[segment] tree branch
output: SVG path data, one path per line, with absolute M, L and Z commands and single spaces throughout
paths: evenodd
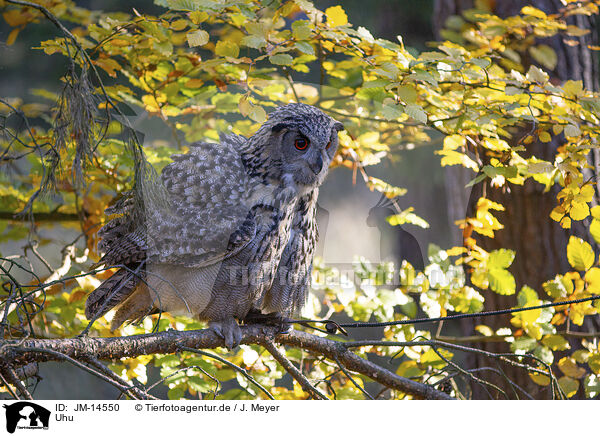
M 85 336 L 65 339 L 30 339 L 17 341 L 5 341 L 0 348 L 0 361 L 10 362 L 13 368 L 20 367 L 33 362 L 64 360 L 66 355 L 70 359 L 85 361 L 92 359 L 109 360 L 143 355 L 175 353 L 187 348 L 196 350 L 200 349 L 224 347 L 223 340 L 209 330 L 178 331 L 169 330 L 164 332 L 123 337 L 94 338 Z M 304 349 L 341 363 L 350 371 L 357 372 L 391 389 L 403 392 L 417 398 L 426 399 L 454 399 L 448 395 L 430 386 L 407 379 L 354 354 L 342 343 L 303 332 L 297 331 L 275 337 L 278 328 L 259 325 L 242 326 L 243 338 L 241 344 L 256 344 L 264 346 L 272 337 L 278 343 Z
M 305 392 L 318 399 L 324 400 L 328 400 L 325 394 L 312 385 L 309 380 L 305 377 L 299 369 L 294 366 L 272 341 L 267 340 L 262 344 L 269 352 L 282 366 L 300 385 Z
M 76 222 L 80 220 L 80 218 L 77 214 L 73 213 L 51 212 L 37 212 L 32 214 L 35 221 L 68 222 Z M 23 221 L 24 217 L 20 216 L 18 212 L 4 211 L 0 211 L 0 220 L 15 221 Z

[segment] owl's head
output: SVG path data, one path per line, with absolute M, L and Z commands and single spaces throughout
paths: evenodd
M 280 176 L 291 176 L 297 185 L 309 188 L 319 186 L 323 181 L 328 171 L 329 166 L 338 147 L 338 132 L 343 129 L 343 125 L 317 108 L 306 104 L 295 103 L 280 107 L 271 113 L 268 120 L 257 133 L 263 140 L 263 150 L 269 154 L 267 159 L 271 165 L 276 165 L 280 171 Z

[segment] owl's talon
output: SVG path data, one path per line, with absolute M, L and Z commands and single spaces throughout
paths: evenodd
M 237 323 L 233 317 L 228 319 L 219 321 L 213 321 L 209 322 L 209 329 L 213 331 L 216 335 L 223 339 L 226 347 L 231 350 L 239 345 L 243 337 L 242 332 L 240 327 Z

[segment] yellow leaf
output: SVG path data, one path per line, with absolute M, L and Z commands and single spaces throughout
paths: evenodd
M 466 248 L 461 246 L 461 247 L 456 246 L 446 250 L 446 252 L 448 255 L 449 256 L 456 256 L 461 255 L 467 252 L 467 250 Z
M 518 314 L 520 319 L 522 320 L 523 324 L 531 324 L 535 323 L 538 319 L 542 312 L 542 309 L 533 309 L 535 310 L 530 310 L 522 312 Z M 523 307 L 531 307 L 541 304 L 540 300 L 532 300 Z
M 575 236 L 571 236 L 568 243 L 567 250 L 567 257 L 569 262 L 572 267 L 579 271 L 586 271 L 593 266 L 595 255 L 593 250 L 589 243 Z
M 550 214 L 550 218 L 555 221 L 560 221 L 565 215 L 565 210 L 561 205 L 557 206 L 552 210 Z
M 568 25 L 567 28 L 567 34 L 571 36 L 575 36 L 578 37 L 586 35 L 591 31 L 588 29 L 581 28 L 575 25 Z
M 100 58 L 93 61 L 94 64 L 100 67 L 108 73 L 112 77 L 116 77 L 116 71 L 121 69 L 121 67 L 117 61 L 111 58 Z
M 505 151 L 510 150 L 510 147 L 506 141 L 500 139 L 494 138 L 487 138 L 483 141 L 482 145 L 487 148 L 494 151 Z
M 530 378 L 537 384 L 542 386 L 546 386 L 550 384 L 550 378 L 542 374 L 536 373 L 529 373 Z
M 389 184 L 380 179 L 373 177 L 369 177 L 367 181 L 367 186 L 371 191 L 375 190 L 384 194 L 389 198 L 394 198 L 398 196 L 406 195 L 407 190 L 402 188 L 396 187 Z
M 176 31 L 180 31 L 184 29 L 188 25 L 188 21 L 184 19 L 179 19 L 170 23 L 171 28 Z
M 590 184 L 585 184 L 585 185 L 581 187 L 579 195 L 576 197 L 579 197 L 580 201 L 589 202 L 593 199 L 595 192 L 594 186 Z
M 9 34 L 6 41 L 6 45 L 10 46 L 10 45 L 14 44 L 15 41 L 18 34 L 20 30 L 19 28 L 14 28 Z
M 587 203 L 583 203 L 574 201 L 570 210 L 569 214 L 573 220 L 577 221 L 582 220 L 589 216 L 589 208 Z
M 255 106 L 257 105 L 251 107 L 251 109 L 248 115 L 252 120 L 256 122 L 261 124 L 265 122 L 267 118 L 266 111 L 260 106 Z
M 144 103 L 145 107 L 146 110 L 151 113 L 160 111 L 160 108 L 156 100 L 152 95 L 147 94 L 143 96 L 142 97 L 142 102 Z
M 215 54 L 221 56 L 228 57 L 237 58 L 239 54 L 239 47 L 236 43 L 226 40 L 221 40 L 217 42 L 215 49 Z
M 586 375 L 586 369 L 579 367 L 575 361 L 572 357 L 562 357 L 558 363 L 559 368 L 566 376 L 577 379 L 582 377 Z
M 475 328 L 475 330 L 484 336 L 492 336 L 494 333 L 492 329 L 488 326 L 484 325 L 477 325 Z
M 463 136 L 459 135 L 450 135 L 445 137 L 443 143 L 444 149 L 450 150 L 454 150 L 460 147 L 462 147 L 466 144 L 466 140 Z
M 189 14 L 190 19 L 193 23 L 197 25 L 207 20 L 209 16 L 206 12 L 202 11 L 194 11 Z
M 563 85 L 563 89 L 565 93 L 568 97 L 577 97 L 583 90 L 583 85 L 582 81 L 578 80 L 578 81 L 569 80 Z
M 596 242 L 600 244 L 600 220 L 597 219 L 593 219 L 591 224 L 590 227 L 590 233 Z
M 594 267 L 586 272 L 585 277 L 585 282 L 588 284 L 587 289 L 588 291 L 596 294 L 600 294 L 600 268 Z
M 251 108 L 251 104 L 248 100 L 248 96 L 244 95 L 239 101 L 238 106 L 238 108 L 240 112 L 243 116 L 247 116 L 250 112 Z
M 571 219 L 568 217 L 564 217 L 560 222 L 561 227 L 565 229 L 570 229 L 571 227 Z
M 550 142 L 552 139 L 551 135 L 546 131 L 539 133 L 539 138 L 541 142 L 546 143 Z
M 335 6 L 327 8 L 325 12 L 327 17 L 327 24 L 331 27 L 335 27 L 344 25 L 348 23 L 348 18 L 345 12 L 342 7 L 338 5 L 339 6 Z
M 33 16 L 31 13 L 18 9 L 13 9 L 8 11 L 7 11 L 2 14 L 4 19 L 9 26 L 13 27 L 20 26 L 32 21 Z
M 194 78 L 192 78 L 185 83 L 185 87 L 190 89 L 194 89 L 199 88 L 204 84 L 204 81 L 200 79 Z
M 521 14 L 525 15 L 532 16 L 542 19 L 546 19 L 547 17 L 546 13 L 539 9 L 535 8 L 531 6 L 526 6 L 521 9 Z
M 479 170 L 478 164 L 465 154 L 454 150 L 449 150 L 445 149 L 434 152 L 443 156 L 441 160 L 441 165 L 444 166 L 461 165 L 467 168 L 469 168 L 476 172 Z

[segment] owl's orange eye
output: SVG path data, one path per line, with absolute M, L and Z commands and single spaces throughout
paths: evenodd
M 295 141 L 295 147 L 299 150 L 304 150 L 308 147 L 309 141 L 305 138 L 297 138 Z
M 329 149 L 331 146 L 331 142 L 330 140 L 326 146 L 326 149 Z

